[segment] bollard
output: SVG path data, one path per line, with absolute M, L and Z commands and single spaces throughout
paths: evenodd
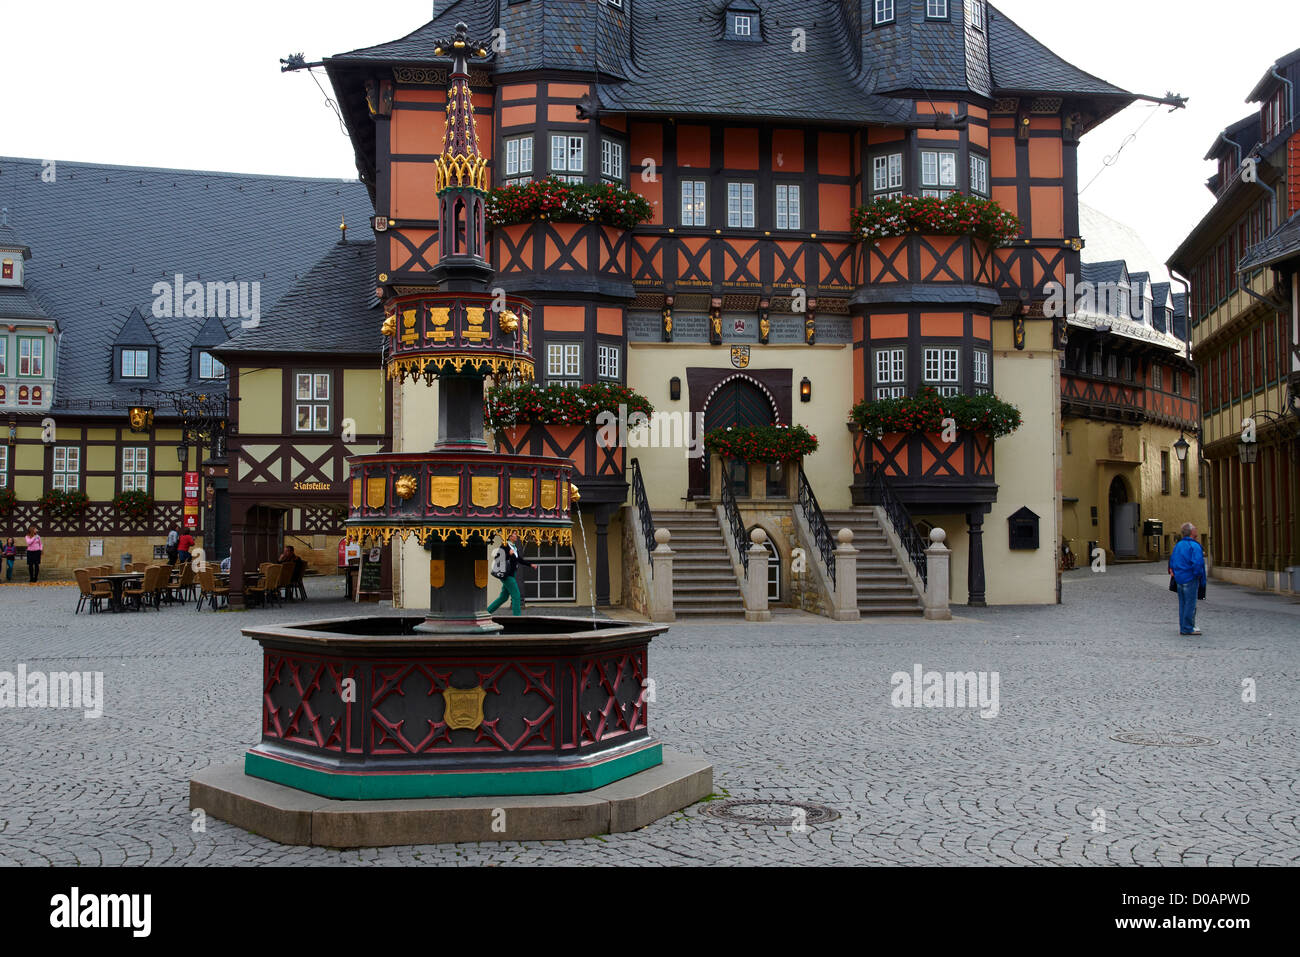
M 751 544 L 748 554 L 748 570 L 744 585 L 745 591 L 746 621 L 770 621 L 772 616 L 768 606 L 768 575 L 769 553 L 764 543 L 767 539 L 766 533 L 760 528 L 755 528 L 751 534 Z
M 835 567 L 836 579 L 832 619 L 838 621 L 855 621 L 861 618 L 857 603 L 858 586 L 857 575 L 857 561 L 858 551 L 852 544 L 854 535 L 851 529 L 843 528 L 836 534 L 840 543 L 835 552 Z
M 671 533 L 666 527 L 655 530 L 655 539 L 657 546 L 651 554 L 652 574 L 649 601 L 650 620 L 657 622 L 670 622 L 676 620 L 675 615 L 673 591 L 673 560 L 675 553 L 669 546 Z
M 927 581 L 924 599 L 924 617 L 928 620 L 951 620 L 950 600 L 949 568 L 951 552 L 945 545 L 946 533 L 942 528 L 934 528 L 930 534 L 932 545 L 926 550 L 927 562 Z

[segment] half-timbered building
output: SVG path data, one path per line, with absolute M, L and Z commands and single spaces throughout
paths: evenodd
M 1260 588 L 1300 591 L 1300 306 L 1300 132 L 1296 125 L 1296 86 L 1300 81 L 1299 49 L 1269 65 L 1246 99 L 1255 109 L 1220 132 L 1204 158 L 1217 166 L 1207 184 L 1215 197 L 1214 204 L 1173 255 L 1169 265 L 1191 281 L 1189 316 L 1194 359 L 1200 372 L 1202 421 L 1201 436 L 1210 487 L 1210 524 L 1215 576 Z
M 576 461 L 590 553 L 565 557 L 579 600 L 636 602 L 629 567 L 646 560 L 632 513 L 671 517 L 688 508 L 707 525 L 719 484 L 733 485 L 744 526 L 762 525 L 773 543 L 774 591 L 798 592 L 790 564 L 800 546 L 794 502 L 818 500 L 835 526 L 887 495 L 923 527 L 944 526 L 954 555 L 953 599 L 964 602 L 1052 602 L 1058 598 L 1060 353 L 1068 330 L 1042 313 L 1046 284 L 1079 272 L 1077 149 L 1081 136 L 1134 100 L 1134 96 L 1064 61 L 985 1 L 870 0 L 686 2 L 682 0 L 460 0 L 440 6 L 435 19 L 402 39 L 325 60 L 375 208 L 375 283 L 384 302 L 430 287 L 438 235 L 433 163 L 442 149 L 448 61 L 435 47 L 460 19 L 492 49 L 471 76 L 476 123 L 495 186 L 547 177 L 628 185 L 655 204 L 651 222 L 627 229 L 594 223 L 526 222 L 494 230 L 490 250 L 498 287 L 533 300 L 539 380 L 551 383 L 617 381 L 635 387 L 663 411 L 703 416 L 706 428 L 769 423 L 807 425 L 822 444 L 796 476 L 710 475 L 717 465 L 672 448 L 597 450 L 590 430 L 535 429 L 520 442 Z M 1025 411 L 1025 427 L 997 443 L 974 433 L 943 444 L 922 433 L 870 437 L 845 428 L 848 409 L 861 398 L 912 395 L 925 386 L 969 395 L 993 390 Z M 853 208 L 902 194 L 944 198 L 955 191 L 996 200 L 1024 224 L 1020 238 L 1000 249 L 968 236 L 914 234 L 866 244 L 850 229 Z M 628 484 L 644 488 L 644 499 L 628 512 Z M 705 592 L 704 605 L 735 598 L 731 595 Z

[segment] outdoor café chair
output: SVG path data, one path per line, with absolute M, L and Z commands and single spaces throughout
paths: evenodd
M 111 599 L 112 594 L 109 584 L 105 582 L 99 582 L 92 584 L 90 580 L 91 574 L 89 569 L 75 569 L 74 573 L 80 592 L 78 604 L 74 614 L 79 614 L 83 607 L 89 604 L 89 612 L 93 613 L 102 609 L 102 601 L 107 598 Z

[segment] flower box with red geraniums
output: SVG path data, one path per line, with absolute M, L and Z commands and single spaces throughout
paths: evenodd
M 1010 434 L 1018 429 L 1023 422 L 1019 409 L 989 394 L 970 396 L 962 395 L 943 397 L 933 387 L 922 387 L 916 396 L 872 401 L 864 400 L 850 410 L 850 424 L 871 435 L 923 432 L 937 434 L 945 431 L 949 421 L 959 431 L 969 431 L 996 439 Z
M 761 463 L 794 461 L 814 453 L 819 445 L 817 437 L 802 426 L 772 425 L 768 426 L 738 426 L 715 430 L 706 434 L 704 438 L 705 451 L 711 455 L 715 454 L 725 459 Z
M 79 516 L 89 507 L 90 501 L 86 493 L 79 490 L 50 490 L 41 498 L 40 503 L 53 518 L 66 520 Z
M 618 184 L 571 184 L 551 177 L 525 184 L 505 186 L 493 189 L 489 194 L 486 211 L 488 224 L 495 228 L 539 220 L 564 223 L 580 223 L 591 222 L 626 229 L 648 221 L 653 217 L 653 207 L 645 197 Z
M 1021 234 L 1022 225 L 1015 215 L 1005 210 L 995 201 L 953 192 L 947 199 L 922 198 L 906 195 L 896 199 L 880 199 L 852 211 L 851 228 L 856 239 L 872 244 L 886 238 L 914 233 L 936 235 L 969 235 L 997 246 L 1007 245 Z
M 118 494 L 112 501 L 113 506 L 120 516 L 126 519 L 137 521 L 149 518 L 152 514 L 154 507 L 154 499 L 152 495 L 143 491 L 126 491 Z
M 578 425 L 597 425 L 601 413 L 611 413 L 617 420 L 622 407 L 630 419 L 636 412 L 648 418 L 655 412 L 653 406 L 647 398 L 629 387 L 613 383 L 595 383 L 578 387 L 548 386 L 532 383 L 521 385 L 497 385 L 488 390 L 485 405 L 485 425 L 493 432 L 523 424 Z

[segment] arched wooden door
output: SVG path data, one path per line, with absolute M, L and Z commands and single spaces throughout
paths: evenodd
M 772 400 L 768 394 L 751 380 L 743 376 L 736 376 L 720 384 L 710 397 L 704 411 L 704 433 L 736 426 L 759 426 L 777 424 L 777 414 Z M 709 460 L 708 455 L 691 461 L 690 482 L 692 497 L 707 497 L 710 489 Z M 747 495 L 749 467 L 746 463 L 733 463 L 730 478 L 738 496 Z

